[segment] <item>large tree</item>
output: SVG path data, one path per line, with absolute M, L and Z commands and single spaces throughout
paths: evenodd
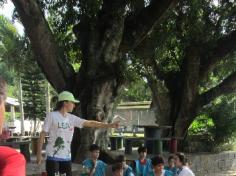
M 196 116 L 202 108 L 216 98 L 222 95 L 227 95 L 236 91 L 235 55 L 236 43 L 236 5 L 235 1 L 225 1 L 197 0 L 184 0 L 179 3 L 173 11 L 169 13 L 168 19 L 161 24 L 156 26 L 153 31 L 130 55 L 142 75 L 147 77 L 152 92 L 153 104 L 158 124 L 163 125 L 169 125 L 173 126 L 172 137 L 184 137 L 190 125 Z M 212 75 L 217 74 L 218 68 L 224 68 L 221 78 L 213 83 L 211 79 Z
M 32 45 L 34 51 L 37 56 L 37 61 L 51 84 L 58 92 L 65 89 L 72 91 L 81 102 L 81 111 L 83 118 L 102 121 L 106 121 L 113 102 L 118 92 L 124 81 L 122 71 L 125 60 L 124 57 L 127 52 L 133 49 L 144 40 L 155 24 L 159 24 L 163 19 L 168 10 L 174 6 L 177 0 L 152 0 L 148 1 L 142 0 L 111 0 L 90 0 L 70 1 L 62 0 L 54 2 L 49 0 L 42 1 L 30 0 L 12 0 L 23 25 Z M 94 130 L 82 129 L 81 134 L 79 152 L 80 158 L 84 158 L 88 147 L 94 140 Z M 69 58 L 75 55 L 67 52 L 68 46 L 75 46 L 77 51 L 79 50 L 82 57 L 80 61 L 76 58 L 75 62 L 80 62 L 81 64 L 79 71 L 75 71 L 69 62 Z M 61 36 L 57 37 L 53 34 L 57 33 L 54 23 L 63 26 Z M 66 36 L 69 28 L 73 29 L 76 39 L 72 36 L 69 41 Z M 50 25 L 45 17 L 44 13 L 49 16 L 49 21 L 53 21 Z
M 33 135 L 35 135 L 37 128 L 37 120 L 43 120 L 46 115 L 46 107 L 45 103 L 46 97 L 46 82 L 44 77 L 40 69 L 37 65 L 33 57 L 31 50 L 28 51 L 29 54 L 27 55 L 28 59 L 27 60 L 27 64 L 30 64 L 31 66 L 27 68 L 22 70 L 20 75 L 21 77 L 22 89 L 24 105 L 24 117 L 34 121 L 33 128 Z

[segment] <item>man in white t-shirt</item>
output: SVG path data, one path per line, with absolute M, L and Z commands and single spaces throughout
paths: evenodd
M 177 153 L 175 156 L 175 166 L 177 167 L 177 171 L 176 175 L 179 176 L 195 176 L 191 169 L 185 165 L 186 158 L 184 154 L 182 153 Z
M 46 162 L 46 170 L 48 176 L 53 176 L 58 173 L 62 174 L 66 174 L 68 176 L 72 176 L 71 167 L 71 154 L 70 147 L 74 131 L 74 127 L 83 128 L 83 127 L 98 128 L 116 128 L 120 125 L 118 121 L 110 124 L 100 122 L 91 120 L 86 120 L 69 113 L 72 112 L 75 106 L 75 102 L 76 103 L 80 102 L 74 98 L 73 94 L 67 91 L 62 91 L 58 96 L 58 102 L 54 111 L 49 113 L 46 118 L 43 126 L 38 145 L 37 158 L 37 163 L 41 164 L 42 157 L 41 152 L 42 154 L 42 147 L 46 133 L 49 133 L 49 137 L 48 142 L 46 149 L 46 153 L 47 157 Z

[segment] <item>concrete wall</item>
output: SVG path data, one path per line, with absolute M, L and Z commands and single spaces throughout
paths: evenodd
M 197 176 L 219 176 L 223 175 L 227 176 L 232 175 L 236 175 L 236 152 L 221 152 L 223 153 L 213 154 L 195 154 L 187 155 L 187 156 L 190 160 L 192 163 L 191 168 Z

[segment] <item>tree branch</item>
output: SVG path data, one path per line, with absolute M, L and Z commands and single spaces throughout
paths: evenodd
M 213 100 L 219 96 L 223 95 L 227 95 L 236 91 L 236 72 L 233 72 L 232 74 L 223 80 L 220 84 L 209 90 L 201 95 L 200 96 L 199 100 L 200 106 L 203 106 L 210 103 Z
M 34 53 L 35 53 L 38 63 L 45 75 L 48 80 L 57 91 L 60 91 L 64 89 L 69 86 L 69 82 L 74 74 L 74 71 L 71 65 L 67 62 L 65 57 L 63 53 L 58 46 L 55 41 L 53 35 L 37 2 L 38 1 L 18 0 L 11 0 L 14 4 L 26 31 L 26 33 L 30 39 Z
M 112 63 L 116 62 L 118 58 L 117 56 L 119 51 L 119 47 L 122 39 L 123 33 L 125 14 L 125 8 L 127 4 L 127 0 L 104 0 L 103 3 L 103 7 L 99 15 L 99 18 L 97 22 L 97 27 L 98 25 L 99 31 L 98 31 L 100 38 L 98 43 L 99 47 L 95 50 L 97 50 L 97 55 L 102 57 L 104 57 L 104 61 L 109 64 Z M 103 53 L 107 53 L 103 56 Z
M 98 13 L 96 17 L 90 17 L 85 14 L 81 17 L 79 23 L 72 28 L 80 44 L 83 54 L 84 58 L 88 64 L 91 64 L 95 66 L 95 64 L 98 68 L 100 64 L 104 65 L 104 63 L 110 64 L 116 62 L 118 58 L 117 55 L 118 55 L 120 43 L 122 39 L 123 33 L 125 14 L 125 8 L 127 4 L 127 0 L 104 0 L 102 5 L 102 9 Z M 91 57 L 91 53 L 95 53 L 96 57 L 102 59 L 94 59 Z M 96 74 L 95 72 L 92 73 Z
M 174 87 L 174 92 L 181 95 L 179 100 L 181 103 L 180 114 L 185 109 L 193 107 L 191 107 L 196 98 L 197 93 L 198 94 L 199 74 L 199 69 L 200 59 L 198 55 L 198 47 L 195 46 L 194 48 L 193 46 L 185 49 L 186 51 L 186 55 L 181 66 L 181 71 L 176 80 L 176 88 Z M 183 92 L 176 92 L 175 90 L 179 90 Z
M 228 55 L 233 53 L 236 49 L 236 31 L 233 31 L 228 35 L 217 40 L 216 45 L 210 52 L 213 53 L 208 57 L 202 57 L 201 61 L 200 78 L 203 79 L 204 79 L 211 70 L 215 68 L 216 64 L 221 60 Z M 208 45 L 209 45 L 209 43 L 205 44 Z M 210 50 L 206 51 L 209 52 L 209 51 Z
M 124 34 L 123 39 L 121 45 L 121 50 L 126 51 L 134 48 L 144 39 L 155 24 L 160 22 L 168 10 L 169 9 L 173 7 L 178 1 L 179 0 L 152 0 L 149 6 L 148 6 L 144 8 L 137 14 L 133 14 L 126 18 L 125 23 Z

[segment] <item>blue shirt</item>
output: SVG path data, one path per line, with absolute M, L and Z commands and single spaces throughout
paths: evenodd
M 165 166 L 164 169 L 168 171 L 170 171 L 174 174 L 178 173 L 177 172 L 177 168 L 175 167 L 170 168 L 169 166 Z
M 138 176 L 147 176 L 153 173 L 151 161 L 150 159 L 146 159 L 146 163 L 145 164 L 141 164 L 140 160 L 138 159 L 139 160 L 135 160 L 135 175 Z
M 107 166 L 107 164 L 100 160 L 97 160 L 96 163 L 96 167 L 95 171 L 94 176 L 104 176 L 105 174 L 105 170 Z M 94 166 L 94 164 L 92 160 L 91 159 L 87 159 L 83 161 L 82 165 L 87 168 L 90 169 L 92 169 Z
M 127 169 L 126 167 L 123 173 L 123 176 L 135 176 L 131 167 L 127 165 Z

